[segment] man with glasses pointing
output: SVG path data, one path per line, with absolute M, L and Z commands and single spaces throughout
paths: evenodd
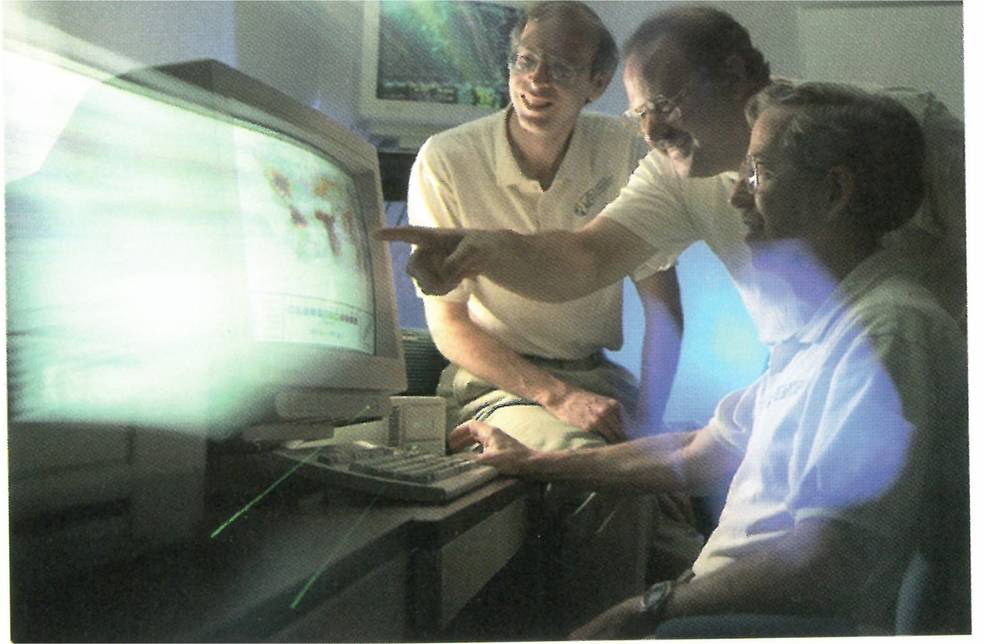
M 751 197 L 767 198 L 767 177 L 781 178 L 790 161 L 780 155 L 769 158 L 751 144 L 751 124 L 744 113 L 750 98 L 774 84 L 762 54 L 751 45 L 748 32 L 725 13 L 705 6 L 665 10 L 643 24 L 626 45 L 625 84 L 630 105 L 627 116 L 637 124 L 654 150 L 644 159 L 618 198 L 587 226 L 575 232 L 553 231 L 530 236 L 497 230 L 466 231 L 388 230 L 380 238 L 419 244 L 408 268 L 425 291 L 443 292 L 465 277 L 481 275 L 518 293 L 549 301 L 577 298 L 622 278 L 643 261 L 670 266 L 689 245 L 703 239 L 725 264 L 764 341 L 773 347 L 796 347 L 815 306 L 801 297 L 805 283 L 783 278 L 778 272 L 789 234 L 769 230 L 789 222 L 764 216 L 768 212 L 812 213 L 807 193 L 783 178 L 789 207 L 777 209 L 747 207 Z M 923 173 L 901 172 L 893 154 L 869 164 L 889 170 L 876 183 L 890 197 L 908 184 L 926 183 L 927 193 L 919 206 L 900 209 L 910 220 L 881 239 L 864 238 L 872 250 L 881 245 L 896 246 L 896 270 L 927 283 L 952 315 L 964 324 L 964 249 L 963 126 L 927 93 L 882 92 L 900 100 L 916 118 L 927 144 Z M 695 485 L 689 477 L 715 474 L 707 459 L 692 458 L 701 435 L 665 435 L 595 450 L 538 454 L 512 443 L 488 424 L 472 423 L 454 432 L 451 443 L 460 447 L 476 440 L 486 447 L 482 459 L 511 473 L 549 480 L 581 481 L 593 487 L 666 491 Z M 578 634 L 582 637 L 635 637 L 648 633 L 661 618 L 681 614 L 733 612 L 797 612 L 801 597 L 768 574 L 746 579 L 764 582 L 756 588 L 722 579 L 718 596 L 704 583 L 673 593 L 673 583 L 653 588 L 642 600 L 628 601 Z M 853 175 L 852 210 L 882 209 L 890 201 L 871 191 L 869 178 Z M 903 368 L 901 395 L 934 395 L 939 379 Z M 810 428 L 836 428 L 841 403 L 827 416 L 819 415 L 817 405 L 798 417 Z M 724 405 L 708 425 L 746 425 L 752 415 Z M 749 242 L 765 235 L 778 238 L 769 253 L 752 254 Z M 842 616 L 850 612 L 859 588 L 848 585 L 840 609 Z M 878 146 L 891 151 L 898 135 L 881 130 Z M 781 402 L 797 390 L 777 388 L 765 403 Z M 942 458 L 957 473 L 967 469 L 967 460 Z M 749 535 L 771 527 L 766 523 L 730 533 Z M 847 247 L 864 237 L 850 234 L 839 240 Z M 771 483 L 760 488 L 771 496 L 783 490 Z M 804 591 L 822 587 L 808 574 Z M 810 175 L 811 164 L 799 158 L 799 171 Z M 910 358 L 922 354 L 906 349 L 893 355 Z M 881 448 L 899 443 L 876 441 L 875 458 Z M 793 354 L 780 351 L 780 369 Z M 735 191 L 741 212 L 729 205 Z M 943 242 L 921 231 L 944 234 Z M 798 221 L 800 237 L 809 220 Z M 882 593 L 880 610 L 890 606 Z M 844 371 L 851 392 L 851 369 Z M 955 497 L 955 509 L 967 503 Z M 919 266 L 928 255 L 932 265 Z M 956 339 L 951 327 L 946 337 Z

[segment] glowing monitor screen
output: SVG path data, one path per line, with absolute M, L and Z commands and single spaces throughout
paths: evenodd
M 368 234 L 383 219 L 375 150 L 323 116 L 212 60 L 177 66 L 181 72 L 211 79 L 200 87 L 151 69 L 138 82 L 129 78 L 87 83 L 68 68 L 40 66 L 29 58 L 11 54 L 9 68 L 23 62 L 23 76 L 36 82 L 43 72 L 53 88 L 64 80 L 76 89 L 77 104 L 53 125 L 31 124 L 30 114 L 20 114 L 10 140 L 18 175 L 6 185 L 8 319 L 7 332 L 13 419 L 21 420 L 107 421 L 157 425 L 252 420 L 253 408 L 284 391 L 319 393 L 286 417 L 356 418 L 404 385 L 388 255 Z M 44 145 L 46 154 L 19 154 L 35 145 Z
M 489 2 L 450 2 L 383 0 L 380 4 L 377 98 L 385 100 L 416 101 L 504 108 L 508 101 L 506 64 L 509 47 L 509 34 L 518 12 L 515 8 Z

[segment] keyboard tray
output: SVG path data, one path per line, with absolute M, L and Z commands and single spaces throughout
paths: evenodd
M 328 485 L 351 489 L 388 498 L 436 504 L 447 503 L 499 476 L 497 470 L 490 466 L 476 464 L 464 455 L 438 455 L 411 450 L 377 446 L 362 442 L 279 450 L 276 454 L 290 460 L 304 462 L 298 473 L 324 482 Z M 427 478 L 430 473 L 433 480 L 413 480 Z

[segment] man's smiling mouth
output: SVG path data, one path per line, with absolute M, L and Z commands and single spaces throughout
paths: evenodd
M 551 100 L 537 97 L 526 94 L 521 94 L 520 96 L 525 108 L 535 111 L 542 110 L 549 108 L 553 103 Z

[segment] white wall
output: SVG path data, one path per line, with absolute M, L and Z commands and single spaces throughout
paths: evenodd
M 5 37 L 12 35 L 69 56 L 77 55 L 84 42 L 105 52 L 102 57 L 91 62 L 100 63 L 106 73 L 123 73 L 133 67 L 168 63 L 195 58 L 212 57 L 235 66 L 235 32 L 233 26 L 234 5 L 230 3 L 193 1 L 179 3 L 155 1 L 143 2 L 37 2 L 26 0 L 3 2 Z M 35 20 L 35 24 L 27 24 L 19 15 Z M 98 54 L 94 52 L 87 59 L 97 58 Z
M 775 74 L 802 79 L 863 82 L 881 85 L 907 85 L 934 92 L 956 114 L 963 117 L 962 12 L 961 2 L 938 2 L 869 0 L 860 2 L 836 2 L 760 1 L 715 1 L 704 3 L 727 11 L 749 30 L 753 44 L 764 53 Z M 622 44 L 640 22 L 665 7 L 686 4 L 682 2 L 646 2 L 631 0 L 589 1 Z M 616 114 L 625 108 L 625 94 L 618 77 L 593 109 Z
M 61 53 L 74 54 L 84 41 L 104 50 L 103 54 L 86 55 L 108 73 L 121 73 L 132 68 L 203 58 L 216 58 L 351 126 L 355 120 L 362 17 L 362 2 L 337 0 L 330 2 L 180 2 L 170 1 L 42 2 L 18 0 L 4 3 L 5 34 L 26 34 L 29 39 Z M 68 38 L 23 23 L 18 13 L 66 34 Z
M 962 7 L 956 3 L 910 2 L 881 6 L 872 3 L 862 6 L 844 6 L 840 3 L 814 4 L 800 8 L 797 17 L 798 21 L 800 68 L 802 77 L 815 80 L 850 81 L 883 85 L 901 85 L 934 92 L 956 116 L 963 118 Z
M 241 69 L 351 127 L 356 123 L 362 32 L 362 2 L 335 0 L 330 2 L 244 2 L 236 4 L 236 43 Z

